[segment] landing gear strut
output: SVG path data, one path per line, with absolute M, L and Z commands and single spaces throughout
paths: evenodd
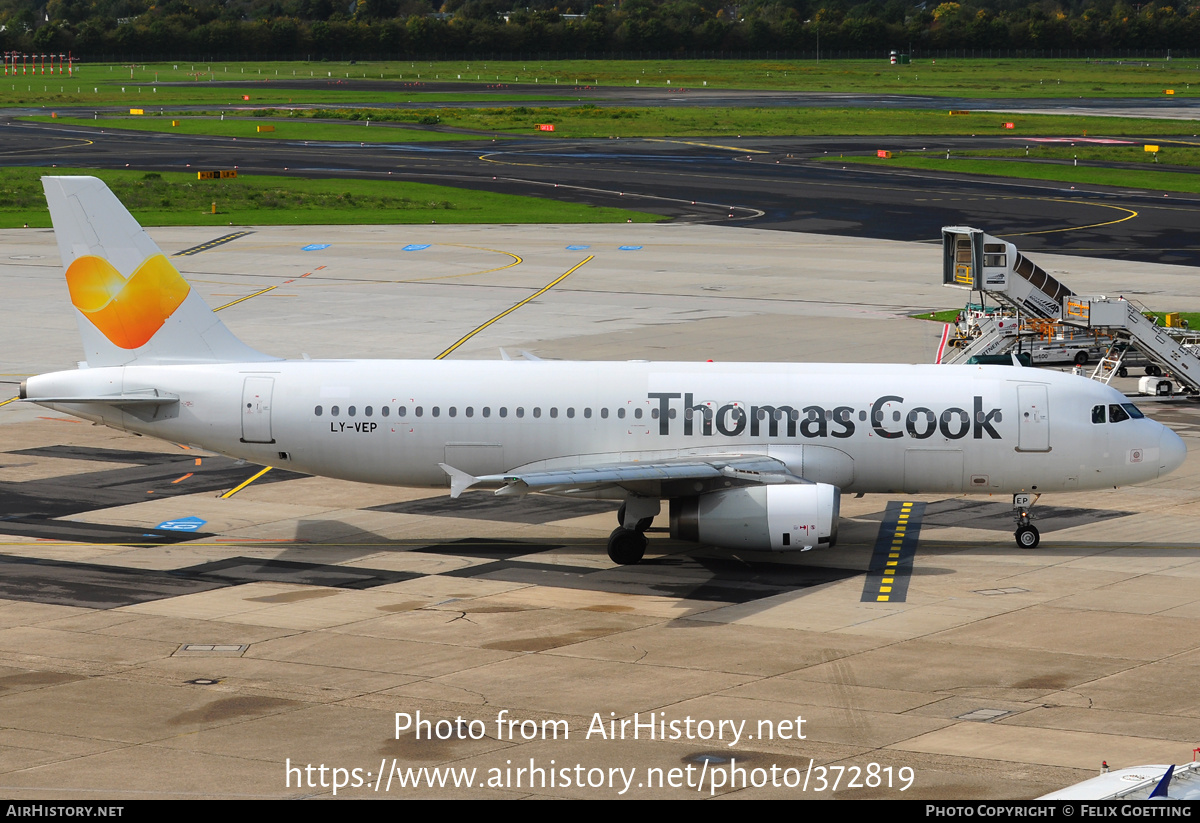
M 646 517 L 637 521 L 634 530 L 642 534 L 649 529 L 653 521 L 654 517 Z M 627 509 L 626 503 L 622 503 L 618 510 L 617 516 L 619 525 L 624 529 L 626 511 Z
M 1018 547 L 1024 549 L 1035 549 L 1040 543 L 1040 534 L 1037 528 L 1030 523 L 1030 510 L 1041 495 L 1014 494 L 1013 505 L 1016 513 L 1017 527 L 1014 535 Z

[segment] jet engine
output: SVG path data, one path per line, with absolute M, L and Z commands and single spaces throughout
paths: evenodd
M 763 551 L 804 551 L 817 546 L 834 546 L 836 542 L 840 505 L 840 488 L 826 483 L 805 483 L 756 486 L 725 490 L 670 500 L 670 530 L 672 538 L 707 543 L 724 548 Z

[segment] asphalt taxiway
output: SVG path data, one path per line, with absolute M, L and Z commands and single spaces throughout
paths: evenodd
M 998 178 L 837 163 L 838 154 L 873 153 L 877 149 L 970 153 L 972 149 L 1021 146 L 1020 141 L 988 137 L 869 137 L 560 140 L 536 139 L 403 143 L 407 129 L 395 128 L 397 143 L 322 143 L 173 135 L 0 120 L 0 164 L 76 168 L 126 168 L 171 171 L 236 167 L 240 173 L 325 178 L 398 179 L 641 210 L 678 220 L 894 240 L 938 240 L 943 225 L 972 225 L 1019 240 L 1023 248 L 1133 261 L 1200 265 L 1200 246 L 1193 231 L 1200 213 L 1200 198 L 1194 195 Z
M 338 797 L 615 797 L 611 769 L 637 770 L 626 797 L 827 797 L 1016 798 L 1035 796 L 1093 775 L 1103 759 L 1115 766 L 1186 760 L 1200 733 L 1191 680 L 1200 664 L 1197 526 L 1200 462 L 1147 486 L 1044 498 L 1040 549 L 1015 549 L 1007 500 L 932 496 L 846 498 L 838 548 L 796 556 L 734 556 L 675 542 L 654 530 L 646 563 L 614 569 L 603 548 L 615 518 L 609 505 L 471 494 L 452 502 L 444 491 L 383 488 L 270 472 L 228 497 L 259 468 L 81 423 L 16 401 L 0 407 L 0 786 L 10 798 L 331 797 L 316 767 L 359 769 L 367 784 L 338 790 Z M 252 346 L 287 357 L 431 357 L 593 255 L 566 280 L 465 341 L 451 357 L 499 358 L 499 348 L 550 358 L 929 362 L 940 328 L 907 316 L 966 296 L 939 287 L 939 246 L 698 224 L 596 226 L 246 227 L 246 235 L 173 260 L 227 325 Z M 0 379 L 73 366 L 80 348 L 50 230 L 0 232 Z M 1132 295 L 1183 310 L 1200 309 L 1193 268 L 1036 254 L 1039 264 L 1077 290 Z M 902 596 L 881 600 L 868 572 L 876 545 L 905 507 L 918 522 Z M 379 767 L 477 769 L 472 787 L 382 784 Z M 593 727 L 634 717 L 692 722 L 693 737 L 612 739 Z M 736 766 L 810 779 L 806 786 L 712 787 L 712 775 Z M 1147 403 L 1142 407 L 1195 444 L 1200 418 L 1195 406 Z M 528 765 L 605 778 L 602 787 L 515 783 Z M 211 242 L 207 229 L 151 229 L 168 256 Z M 419 712 L 447 735 L 422 740 L 396 720 Z M 701 735 L 699 721 L 745 723 L 740 740 Z M 831 788 L 834 766 L 858 767 L 861 786 Z M 654 786 L 655 769 L 708 785 Z M 870 764 L 890 769 L 891 786 L 864 783 Z M 901 794 L 897 776 L 907 766 L 916 780 Z

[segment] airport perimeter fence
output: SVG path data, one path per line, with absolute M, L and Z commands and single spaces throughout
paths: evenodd
M 641 61 L 725 60 L 732 61 L 775 60 L 804 61 L 833 60 L 879 60 L 882 64 L 890 61 L 889 53 L 876 50 L 831 50 L 820 51 L 709 51 L 534 52 L 366 53 L 348 52 L 335 55 L 290 54 L 267 57 L 261 54 L 219 54 L 199 56 L 181 56 L 177 54 L 109 54 L 75 56 L 76 63 L 212 62 L 277 60 L 318 63 L 440 61 L 468 61 L 553 62 L 578 60 Z M 915 49 L 897 48 L 896 52 L 923 60 L 973 59 L 1058 59 L 1131 64 L 1152 62 L 1163 63 L 1200 58 L 1200 49 L 976 49 Z

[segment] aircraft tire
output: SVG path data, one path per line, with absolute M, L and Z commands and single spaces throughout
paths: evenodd
M 619 565 L 634 565 L 641 561 L 648 543 L 647 539 L 641 532 L 619 528 L 612 532 L 608 540 L 607 553 L 611 560 Z
M 1040 544 L 1040 534 L 1037 528 L 1031 525 L 1021 527 L 1016 530 L 1015 535 L 1016 542 L 1019 548 L 1026 549 L 1034 549 Z

